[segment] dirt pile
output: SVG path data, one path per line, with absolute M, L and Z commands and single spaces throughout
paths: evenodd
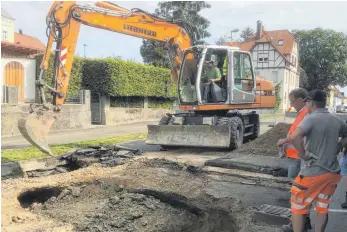
M 88 184 L 72 186 L 54 191 L 52 189 L 48 190 L 36 190 L 37 195 L 32 192 L 23 194 L 19 199 L 22 206 L 28 208 L 33 212 L 69 223 L 75 227 L 74 231 L 88 231 L 92 232 L 107 231 L 115 231 L 119 232 L 132 231 L 178 231 L 204 232 L 215 231 L 236 231 L 234 219 L 226 212 L 222 210 L 207 209 L 196 205 L 183 196 L 178 194 L 147 189 L 137 189 L 127 190 L 113 182 L 107 181 L 96 181 Z M 49 193 L 54 194 L 48 198 Z M 35 195 L 35 199 L 29 197 Z
M 278 156 L 278 148 L 276 145 L 279 139 L 284 138 L 286 137 L 288 132 L 291 125 L 291 124 L 282 123 L 278 123 L 271 129 L 254 140 L 241 146 L 239 149 L 235 150 L 235 152 L 245 154 L 251 154 L 269 156 Z
M 42 176 L 46 176 L 73 171 L 81 168 L 85 168 L 91 165 L 96 163 L 100 163 L 104 167 L 113 167 L 124 164 L 138 156 L 143 154 L 138 150 L 115 145 L 104 147 L 101 145 L 99 146 L 91 146 L 86 149 L 81 149 L 72 151 L 65 154 L 57 158 L 60 161 L 65 162 L 65 164 L 59 165 L 53 168 L 43 169 L 39 169 L 32 171 L 28 171 L 27 174 L 29 178 L 37 177 Z

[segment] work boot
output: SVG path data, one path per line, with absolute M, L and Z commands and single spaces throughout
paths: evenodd
M 341 204 L 341 208 L 346 209 L 347 209 L 347 191 L 346 194 L 345 199 L 346 201 L 345 202 Z
M 293 229 L 291 221 L 288 225 L 285 225 L 281 227 L 281 230 L 284 232 L 293 232 Z M 311 229 L 312 229 L 311 222 L 309 216 L 307 216 L 305 224 L 304 232 L 306 232 Z
M 284 225 L 281 227 L 281 231 L 284 232 L 293 232 L 293 229 L 291 221 L 288 225 Z

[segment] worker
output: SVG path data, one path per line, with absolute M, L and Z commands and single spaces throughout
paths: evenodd
M 201 80 L 202 84 L 201 86 L 202 100 L 207 102 L 208 94 L 210 91 L 211 87 L 211 83 L 216 81 L 220 81 L 221 79 L 221 75 L 220 70 L 216 67 L 214 65 L 212 60 L 210 61 L 206 61 L 204 67 L 203 74 Z
M 347 209 L 347 149 L 344 149 L 343 156 L 342 154 L 340 160 L 340 164 L 342 179 L 342 184 L 345 188 L 346 189 L 345 202 L 341 204 L 341 208 L 346 209 Z
M 288 136 L 292 134 L 297 127 L 308 113 L 306 106 L 305 100 L 307 96 L 307 91 L 302 88 L 296 88 L 290 92 L 288 96 L 291 108 L 294 108 L 298 112 L 295 120 L 291 126 L 288 132 Z M 301 162 L 298 156 L 298 152 L 292 144 L 286 144 L 280 151 L 285 158 L 285 160 L 288 164 L 288 178 L 292 180 L 297 176 L 300 171 L 300 166 Z M 287 224 L 282 227 L 282 231 L 287 232 L 293 232 L 292 223 Z M 309 216 L 307 214 L 306 227 L 307 229 L 311 229 L 311 225 Z
M 292 125 L 291 126 L 288 132 L 288 135 L 291 135 L 304 118 L 308 113 L 308 111 L 305 105 L 304 99 L 307 97 L 307 92 L 305 89 L 301 88 L 296 88 L 290 92 L 288 97 L 291 107 L 295 108 L 295 109 L 298 113 L 296 118 Z M 286 159 L 290 164 L 288 168 L 288 178 L 293 179 L 297 176 L 300 170 L 300 159 L 298 156 L 298 152 L 294 147 L 293 145 L 289 144 L 288 146 L 288 143 L 285 147 L 284 151 L 285 151 L 283 155 L 285 155 L 287 159 Z
M 291 200 L 292 223 L 294 232 L 303 232 L 305 226 L 306 216 L 309 212 L 313 202 L 316 201 L 316 207 L 317 214 L 315 228 L 315 232 L 324 232 L 328 219 L 328 208 L 332 197 L 341 178 L 340 169 L 337 157 L 339 150 L 347 145 L 347 124 L 339 118 L 326 110 L 326 94 L 320 90 L 314 90 L 309 92 L 305 100 L 307 109 L 310 114 L 305 117 L 292 134 L 278 141 L 277 145 L 280 146 L 287 143 L 293 144 L 303 162 L 299 174 L 295 179 L 291 188 Z M 341 141 L 338 137 L 342 137 Z M 305 141 L 302 140 L 305 136 Z

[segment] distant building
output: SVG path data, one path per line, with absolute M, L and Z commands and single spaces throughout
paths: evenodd
M 336 111 L 337 107 L 340 106 L 345 105 L 347 102 L 343 92 L 340 92 L 338 88 L 334 86 L 330 86 L 328 87 L 329 91 L 327 102 L 327 107 L 333 110 L 334 111 Z
M 244 42 L 229 42 L 228 45 L 240 47 L 243 50 L 250 51 L 252 55 L 255 72 L 255 76 L 271 80 L 275 83 L 281 83 L 281 91 L 280 95 L 282 99 L 280 107 L 281 112 L 286 111 L 289 107 L 288 93 L 295 88 L 299 87 L 299 73 L 298 56 L 299 58 L 298 44 L 293 34 L 287 30 L 265 31 L 261 21 L 258 21 L 256 33 L 251 36 Z
M 35 99 L 35 88 L 36 64 L 35 55 L 42 54 L 45 50 L 45 45 L 37 38 L 24 34 L 22 30 L 15 32 L 15 19 L 8 14 L 4 9 L 1 9 L 1 61 L 1 66 L 3 89 L 6 90 L 6 86 L 17 87 L 18 89 L 18 103 L 29 102 L 33 102 Z M 2 103 L 7 103 L 6 96 L 5 98 L 6 91 L 3 91 Z

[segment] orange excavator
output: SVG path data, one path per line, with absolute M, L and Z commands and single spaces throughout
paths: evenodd
M 72 1 L 59 1 L 52 4 L 47 17 L 48 44 L 41 65 L 41 72 L 36 84 L 40 92 L 41 103 L 30 107 L 30 116 L 18 120 L 18 126 L 21 133 L 29 142 L 48 155 L 52 155 L 47 141 L 48 131 L 61 112 L 67 93 L 71 69 L 81 24 L 141 38 L 166 42 L 172 62 L 172 75 L 178 86 L 178 98 L 181 112 L 169 114 L 161 119 L 158 125 L 148 125 L 148 135 L 146 143 L 151 144 L 158 144 L 164 147 L 179 146 L 216 147 L 238 148 L 246 140 L 256 138 L 259 134 L 259 116 L 254 109 L 274 108 L 275 104 L 274 87 L 271 81 L 255 78 L 250 54 L 236 47 L 209 45 L 199 45 L 193 46 L 191 40 L 191 26 L 183 20 L 167 20 L 153 15 L 137 8 L 128 10 L 108 2 L 96 2 L 95 7 L 78 5 Z M 55 74 L 54 83 L 52 87 L 43 81 L 44 72 L 48 67 L 48 63 L 53 44 L 55 42 Z M 222 72 L 221 78 L 212 81 L 208 76 L 212 69 L 216 72 Z M 45 88 L 53 95 L 53 103 L 47 103 L 45 97 Z M 227 67 L 222 66 L 227 63 Z

